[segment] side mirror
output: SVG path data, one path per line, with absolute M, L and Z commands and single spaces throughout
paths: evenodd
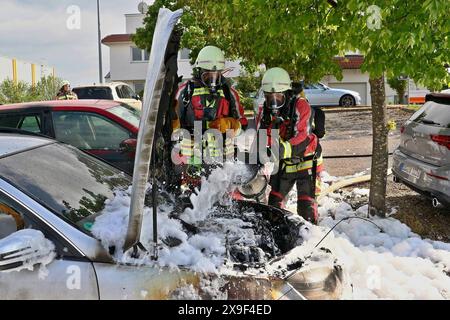
M 24 229 L 15 232 L 8 236 L 0 240 L 0 271 L 10 271 L 14 270 L 18 271 L 24 268 L 28 268 L 30 269 L 37 264 L 47 264 L 51 262 L 55 256 L 54 246 L 52 242 L 44 237 L 44 236 L 40 231 L 31 229 Z
M 121 142 L 119 148 L 120 152 L 123 153 L 135 152 L 137 144 L 137 139 L 133 138 L 129 138 Z
M 139 95 L 135 95 L 134 94 L 133 99 L 140 100 L 141 100 L 141 99 Z

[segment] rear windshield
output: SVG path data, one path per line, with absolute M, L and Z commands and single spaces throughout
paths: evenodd
M 112 90 L 108 87 L 82 87 L 80 88 L 74 88 L 73 90 L 77 95 L 79 99 L 98 99 L 113 100 Z
M 118 105 L 108 109 L 108 111 L 121 118 L 136 127 L 139 127 L 140 116 L 140 112 L 137 110 L 126 104 L 121 104 L 119 105 Z
M 415 122 L 447 128 L 450 128 L 450 105 L 442 104 L 430 101 L 426 103 L 425 102 L 424 106 L 411 117 L 411 120 Z
M 130 177 L 122 173 L 116 169 L 70 146 L 55 143 L 0 159 L 0 176 L 47 208 L 84 232 L 89 234 L 90 226 L 96 215 L 104 208 L 106 200 L 114 197 L 115 191 L 127 189 L 131 184 Z

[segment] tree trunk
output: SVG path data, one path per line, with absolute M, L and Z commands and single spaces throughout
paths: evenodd
M 387 181 L 388 159 L 388 133 L 386 116 L 387 108 L 385 101 L 385 89 L 384 76 L 376 78 L 370 78 L 369 82 L 371 87 L 372 111 L 373 139 L 372 153 L 371 176 L 369 206 L 369 214 L 385 217 L 386 213 L 386 189 Z

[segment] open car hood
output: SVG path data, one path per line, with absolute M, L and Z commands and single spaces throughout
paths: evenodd
M 149 61 L 144 93 L 144 97 L 136 149 L 130 208 L 128 229 L 123 249 L 124 252 L 135 245 L 139 244 L 143 217 L 144 203 L 149 176 L 151 159 L 155 151 L 154 145 L 157 138 L 156 134 L 162 125 L 162 117 L 169 105 L 174 93 L 173 88 L 178 84 L 177 67 L 177 57 L 179 46 L 179 36 L 174 30 L 175 26 L 182 14 L 182 9 L 173 12 L 162 7 L 159 12 L 154 34 Z

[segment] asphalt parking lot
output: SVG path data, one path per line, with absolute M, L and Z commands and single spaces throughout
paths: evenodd
M 349 112 L 326 112 L 326 135 L 321 141 L 324 156 L 353 155 L 370 155 L 372 151 L 372 117 L 370 111 L 353 111 Z M 343 176 L 352 175 L 369 169 L 371 165 L 371 157 L 354 157 L 356 158 L 334 159 L 325 159 L 325 169 L 330 175 L 339 176 Z M 397 128 L 389 133 L 389 152 L 392 152 L 398 145 L 400 138 L 400 127 L 412 114 L 399 109 L 392 109 L 388 111 L 388 120 L 393 120 L 397 123 Z

